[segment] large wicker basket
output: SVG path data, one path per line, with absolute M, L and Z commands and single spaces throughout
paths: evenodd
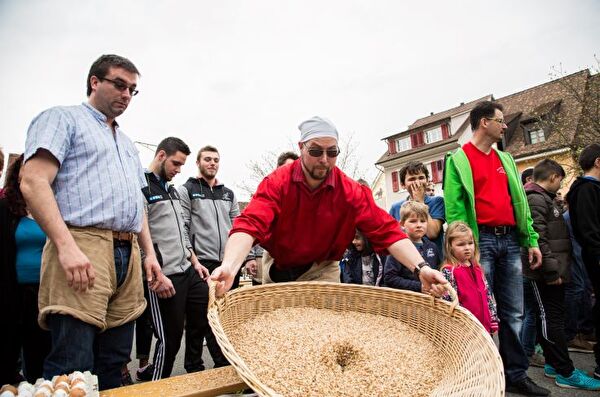
M 248 386 L 261 396 L 280 396 L 258 378 L 239 355 L 227 336 L 229 331 L 247 322 L 257 315 L 281 308 L 295 308 L 304 307 L 342 311 L 350 311 L 373 314 L 397 319 L 428 337 L 440 352 L 446 375 L 431 396 L 504 396 L 504 376 L 500 356 L 490 336 L 471 313 L 453 304 L 418 293 L 387 288 L 320 282 L 294 282 L 241 288 L 228 293 L 222 298 L 214 299 L 214 286 L 211 285 L 208 319 L 218 342 L 224 354 Z

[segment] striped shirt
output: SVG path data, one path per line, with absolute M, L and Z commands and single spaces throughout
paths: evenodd
M 52 186 L 61 215 L 68 225 L 83 227 L 91 226 L 116 231 L 133 232 L 137 233 L 141 231 L 143 216 L 143 196 L 140 190 L 147 185 L 137 150 L 132 142 L 119 128 L 115 122 L 115 135 L 106 123 L 106 116 L 86 102 L 79 106 L 55 107 L 44 111 L 33 120 L 28 130 L 25 151 L 25 162 L 40 149 L 48 150 L 60 163 L 58 172 Z

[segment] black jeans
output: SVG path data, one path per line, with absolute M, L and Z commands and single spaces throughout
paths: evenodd
M 205 334 L 206 340 L 206 344 L 214 364 L 214 368 L 216 368 L 231 365 L 223 354 L 209 325 Z M 200 346 L 198 351 L 196 351 L 196 346 L 190 346 L 189 338 L 186 335 L 186 352 L 184 360 L 184 366 L 188 366 L 193 367 L 198 365 L 198 363 L 194 361 L 200 359 L 200 363 L 202 363 L 202 343 Z M 211 273 L 222 264 L 218 261 L 209 261 L 205 260 L 201 262 Z M 231 289 L 237 288 L 239 285 L 239 277 L 241 273 L 239 271 L 235 278 Z
M 152 341 L 153 332 L 151 310 L 148 286 L 145 278 L 143 281 L 144 294 L 147 304 L 146 308 L 140 317 L 136 320 L 135 324 L 136 346 L 136 359 L 140 360 L 145 359 L 149 359 Z
M 540 337 L 540 342 L 542 346 L 546 363 L 550 365 L 562 376 L 568 377 L 572 374 L 574 367 L 569 355 L 566 335 L 564 326 L 565 322 L 565 306 L 564 302 L 565 298 L 565 289 L 564 285 L 548 285 L 541 281 L 529 280 L 536 300 L 536 312 L 538 316 L 537 327 L 537 332 Z
M 42 377 L 44 361 L 50 350 L 51 343 L 49 332 L 41 329 L 37 322 L 38 312 L 38 298 L 39 284 L 18 284 L 17 289 L 17 294 L 14 298 L 15 312 L 18 316 L 11 318 L 7 318 L 3 321 L 2 344 L 2 356 L 0 360 L 0 383 L 17 383 L 17 365 L 20 355 L 22 358 L 22 368 L 24 377 L 31 383 L 35 383 L 36 379 Z
M 153 380 L 170 377 L 174 361 L 179 350 L 185 325 L 186 337 L 186 354 L 189 358 L 184 365 L 187 372 L 196 372 L 204 369 L 201 358 L 202 346 L 203 339 L 208 328 L 207 314 L 208 298 L 208 284 L 202 279 L 191 265 L 185 272 L 168 276 L 172 282 L 176 293 L 171 298 L 161 299 L 153 291 L 149 291 L 153 325 L 157 339 L 153 363 L 154 367 Z M 189 346 L 194 352 L 187 352 Z
M 597 340 L 600 340 L 600 257 L 594 255 L 588 252 L 586 252 L 584 247 L 582 254 L 583 261 L 586 267 L 588 275 L 593 287 L 596 299 L 592 310 L 593 320 L 594 318 L 595 333 Z M 596 365 L 600 367 L 600 343 L 596 343 L 594 346 Z

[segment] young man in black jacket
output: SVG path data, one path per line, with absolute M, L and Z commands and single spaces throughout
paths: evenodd
M 208 270 L 200 264 L 192 248 L 184 225 L 183 210 L 177 190 L 168 183 L 179 173 L 190 151 L 187 145 L 178 138 L 170 137 L 160 141 L 153 160 L 145 174 L 147 185 L 142 190 L 148 215 L 148 222 L 154 248 L 163 273 L 172 285 L 173 294 L 162 294 L 149 291 L 149 296 L 153 325 L 157 339 L 153 363 L 145 368 L 138 370 L 137 377 L 141 380 L 156 380 L 169 377 L 181 343 L 184 327 L 186 332 L 186 356 L 191 358 L 183 364 L 188 373 L 204 370 L 201 356 L 203 339 L 209 328 L 206 317 L 208 301 L 208 286 L 205 280 L 209 275 Z
M 555 198 L 565 176 L 565 170 L 555 161 L 546 158 L 536 165 L 533 172 L 533 181 L 524 186 L 533 221 L 533 227 L 539 235 L 538 242 L 542 255 L 542 266 L 532 270 L 527 264 L 528 251 L 522 248 L 523 264 L 523 274 L 527 278 L 534 293 L 538 318 L 537 327 L 546 363 L 544 370 L 547 377 L 555 378 L 555 383 L 560 387 L 588 390 L 600 390 L 600 381 L 589 377 L 585 372 L 575 369 L 569 355 L 564 325 L 565 299 L 564 284 L 570 280 L 571 246 L 568 229 Z
M 586 147 L 580 154 L 579 163 L 584 172 L 584 176 L 579 178 L 572 184 L 567 196 L 573 231 L 575 238 L 582 247 L 582 258 L 593 286 L 596 297 L 600 296 L 600 143 L 595 143 Z M 596 338 L 600 338 L 600 304 L 597 300 L 593 309 L 595 325 Z M 596 344 L 594 349 L 596 364 L 594 376 L 600 380 L 600 345 Z

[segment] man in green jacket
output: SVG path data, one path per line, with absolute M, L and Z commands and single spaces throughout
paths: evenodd
M 497 103 L 485 101 L 480 103 L 470 112 L 470 121 L 473 132 L 472 140 L 446 158 L 444 182 L 444 197 L 447 224 L 460 220 L 469 224 L 479 244 L 482 265 L 489 283 L 496 297 L 500 324 L 499 330 L 500 352 L 503 361 L 508 391 L 525 395 L 546 396 L 549 391 L 536 385 L 527 375 L 528 360 L 519 338 L 523 316 L 522 264 L 520 254 L 520 246 L 528 250 L 530 268 L 535 269 L 541 265 L 541 253 L 538 247 L 538 235 L 534 230 L 527 200 L 516 165 L 510 154 L 498 150 L 492 146 L 500 140 L 507 127 L 503 119 L 502 106 Z

